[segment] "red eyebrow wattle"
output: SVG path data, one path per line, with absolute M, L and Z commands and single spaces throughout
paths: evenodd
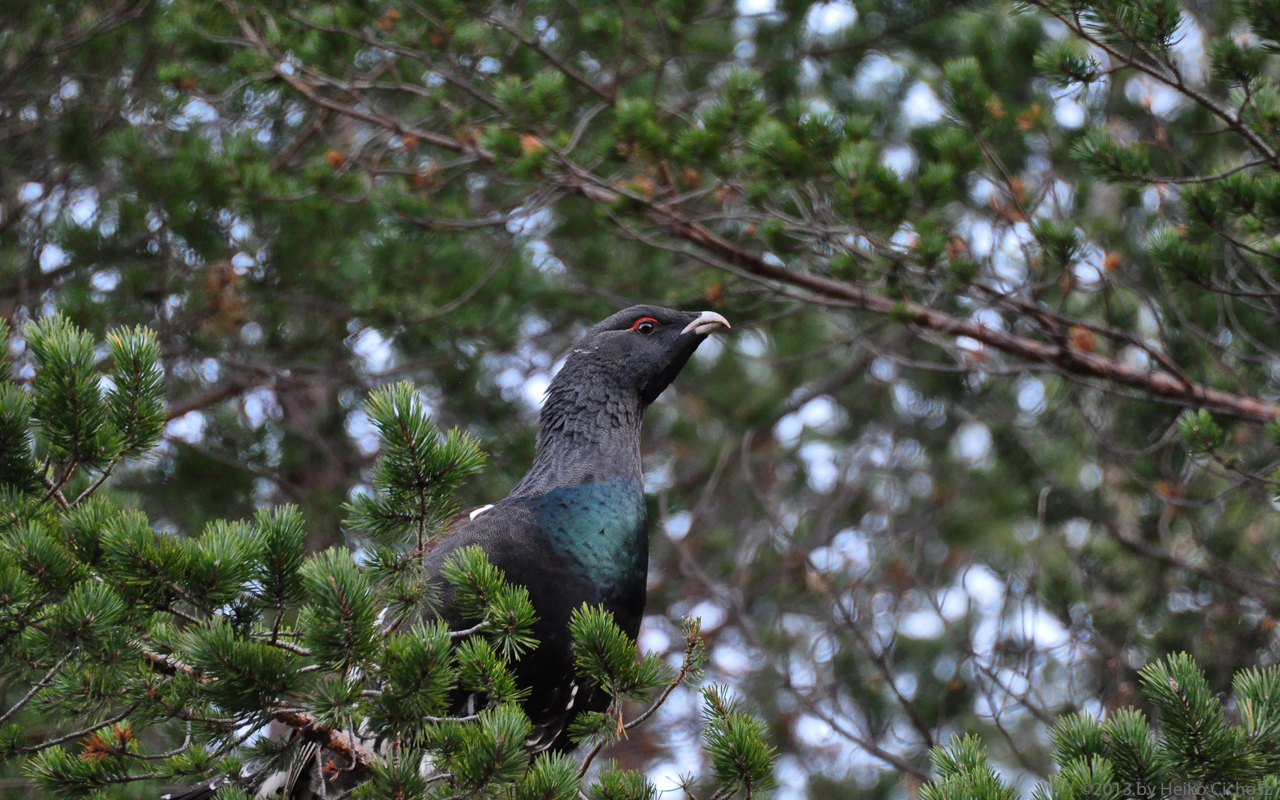
M 656 319 L 649 317 L 642 317 L 634 322 L 629 330 L 633 331 L 637 329 L 640 324 L 644 322 L 651 322 L 655 324 L 655 325 L 659 323 Z

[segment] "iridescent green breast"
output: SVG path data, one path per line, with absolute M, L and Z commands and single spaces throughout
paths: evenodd
M 644 588 L 647 568 L 647 512 L 642 488 L 624 477 L 611 480 L 555 489 L 543 495 L 526 500 L 536 522 L 537 534 L 551 551 L 577 575 L 598 587 L 604 600 L 621 600 L 628 594 Z

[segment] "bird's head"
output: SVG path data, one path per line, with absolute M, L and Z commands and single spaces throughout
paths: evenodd
M 713 332 L 731 327 L 724 317 L 714 312 L 684 312 L 651 305 L 638 305 L 616 313 L 592 327 L 575 346 L 551 389 L 554 395 L 557 383 L 582 385 L 588 383 L 616 394 L 620 400 L 624 396 L 638 399 L 641 407 L 649 406 L 676 377 L 700 344 Z
M 618 312 L 589 329 L 577 343 L 550 384 L 540 413 L 537 453 L 533 466 L 512 493 L 516 495 L 537 495 L 557 486 L 574 486 L 595 481 L 606 475 L 626 475 L 638 484 L 641 479 L 639 444 L 640 424 L 646 407 L 673 381 L 700 344 L 714 331 L 730 327 L 724 317 L 714 312 L 685 312 L 642 304 Z

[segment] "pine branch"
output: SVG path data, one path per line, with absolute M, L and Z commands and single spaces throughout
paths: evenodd
M 16 748 L 14 752 L 26 754 L 39 752 L 85 736 L 109 726 L 122 722 L 143 705 L 142 701 L 136 701 L 117 715 L 88 727 L 39 744 L 27 747 Z
M 67 507 L 74 507 L 95 494 L 110 477 L 119 460 L 117 459 L 108 464 L 106 468 L 102 470 L 101 474 L 97 480 L 67 504 Z
M 659 696 L 644 712 L 625 724 L 624 729 L 629 730 L 642 724 L 661 708 L 673 692 L 684 680 L 687 675 L 694 669 L 701 643 L 701 639 L 686 639 L 686 651 L 679 670 Z
M 645 711 L 624 724 L 620 724 L 619 733 L 633 729 L 645 722 L 662 707 L 676 688 L 681 685 L 690 674 L 698 669 L 702 656 L 703 643 L 696 622 L 690 622 L 689 632 L 686 636 L 686 650 L 680 667 L 675 676 L 668 682 L 659 696 Z M 585 777 L 592 763 L 609 741 L 606 737 L 599 737 L 583 760 L 578 772 L 579 779 Z
M 606 104 L 612 106 L 616 100 L 615 91 L 601 88 L 553 53 L 549 51 L 539 42 L 524 35 L 516 26 L 495 15 L 490 15 L 484 19 L 491 24 L 505 31 L 515 39 L 536 52 L 542 59 L 579 85 L 585 88 Z
M 271 719 L 286 725 L 298 732 L 308 741 L 315 741 L 348 759 L 361 771 L 367 770 L 372 762 L 372 754 L 357 745 L 346 734 L 317 722 L 314 717 L 303 711 L 285 709 L 271 713 Z M 209 680 L 198 671 L 173 657 L 144 650 L 144 655 L 153 666 L 165 674 L 187 674 L 202 682 Z M 106 724 L 113 724 L 125 717 L 121 717 Z M 457 721 L 467 721 L 474 718 L 463 718 Z M 443 717 L 438 721 L 447 721 Z
M 374 758 L 373 754 L 359 746 L 347 735 L 319 723 L 309 714 L 296 711 L 280 711 L 272 714 L 271 718 L 288 726 L 298 732 L 305 741 L 313 741 L 349 760 L 351 764 L 350 771 L 364 773 L 369 770 Z
M 243 15 L 233 11 L 242 32 L 246 38 L 272 65 L 273 74 L 315 105 L 354 119 L 393 131 L 399 136 L 410 136 L 443 148 L 474 156 L 483 161 L 491 161 L 494 155 L 481 148 L 465 144 L 450 137 L 403 123 L 393 116 L 377 112 L 376 107 L 363 104 L 351 106 L 331 100 L 317 92 L 291 69 L 285 69 L 282 55 L 274 51 L 266 37 L 260 34 Z
M 911 300 L 896 300 L 874 292 L 858 284 L 777 265 L 726 240 L 674 208 L 620 188 L 575 165 L 572 177 L 564 178 L 563 185 L 605 206 L 615 202 L 620 195 L 645 206 L 652 219 L 666 232 L 689 243 L 713 258 L 711 265 L 751 277 L 803 290 L 821 301 L 848 308 L 867 311 L 947 335 L 969 337 L 1002 352 L 1051 367 L 1066 376 L 1098 379 L 1146 392 L 1152 400 L 1189 408 L 1208 408 L 1218 414 L 1260 424 L 1270 422 L 1280 416 L 1280 407 L 1264 400 L 1185 381 L 1163 370 L 1137 368 L 1101 355 L 1058 344 L 1050 344 L 961 318 Z
M 80 647 L 77 646 L 64 655 L 41 679 L 35 683 L 29 691 L 7 711 L 0 715 L 0 725 L 5 722 L 35 698 L 40 691 L 52 684 L 56 676 L 63 666 L 75 655 L 80 651 Z

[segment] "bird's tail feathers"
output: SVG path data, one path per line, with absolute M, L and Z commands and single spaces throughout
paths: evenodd
M 220 788 L 231 782 L 227 776 L 217 776 L 194 786 L 188 787 L 169 793 L 160 796 L 159 800 L 208 800 L 213 797 Z
M 319 748 L 315 743 L 307 743 L 294 752 L 287 765 L 274 766 L 270 763 L 263 765 L 256 771 L 248 771 L 236 780 L 224 775 L 215 777 L 196 785 L 161 796 L 158 800 L 212 800 L 219 790 L 231 784 L 238 785 L 254 798 L 293 798 L 300 787 L 300 779 L 314 780 L 319 764 L 318 758 Z M 301 794 L 307 797 L 308 791 Z

